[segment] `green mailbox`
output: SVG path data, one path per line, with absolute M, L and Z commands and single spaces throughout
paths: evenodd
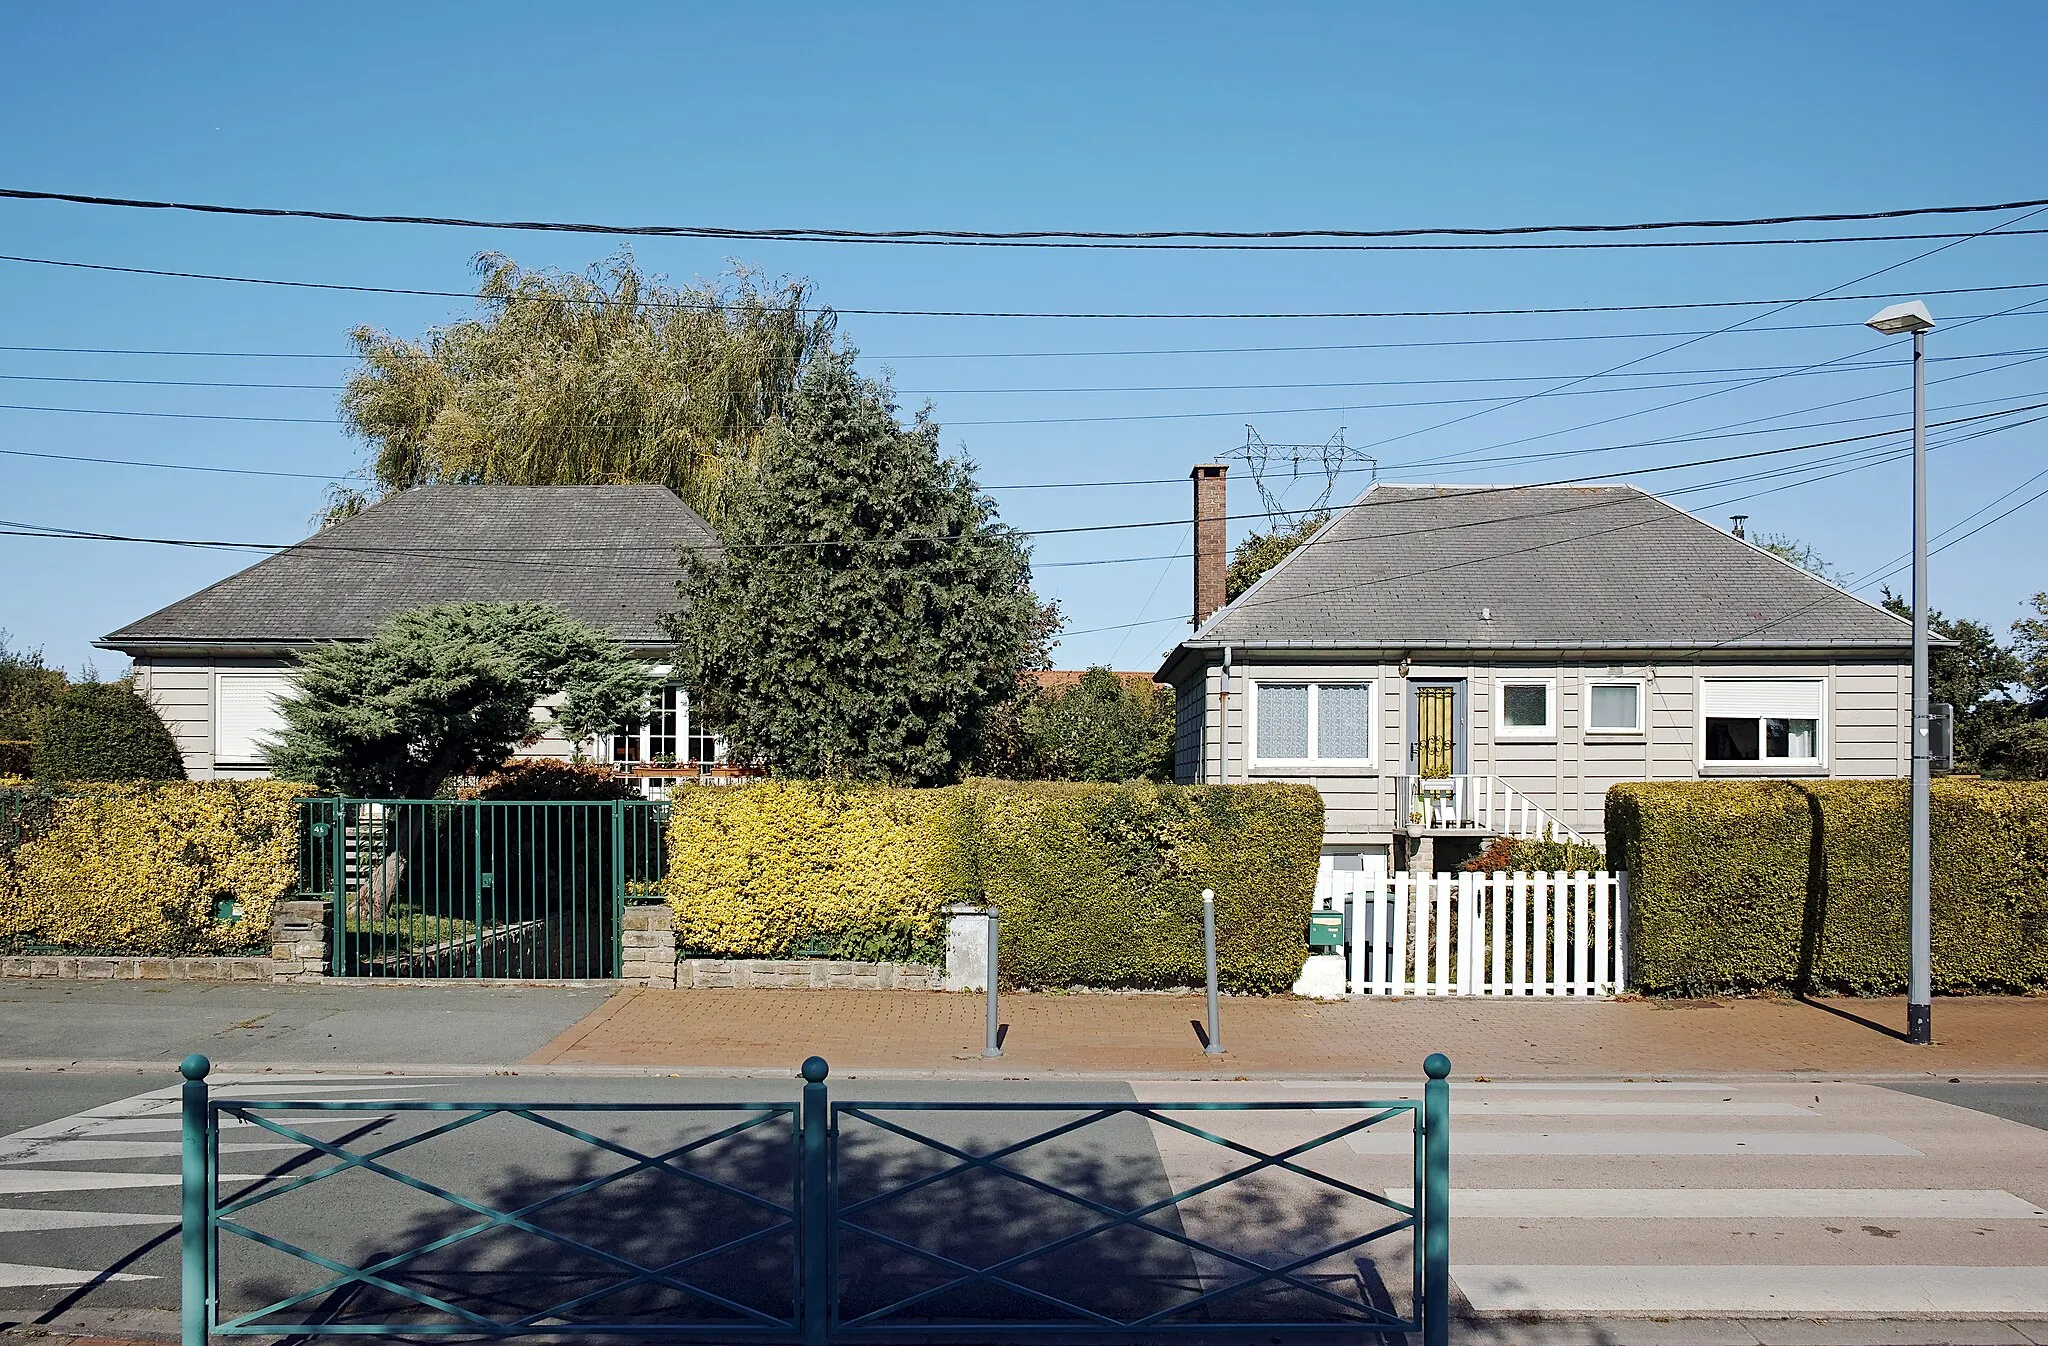
M 1316 911 L 1309 914 L 1308 941 L 1311 948 L 1341 948 L 1345 941 L 1345 914 L 1340 911 Z

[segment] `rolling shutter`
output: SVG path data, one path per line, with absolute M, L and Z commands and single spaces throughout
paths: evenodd
M 1818 720 L 1822 718 L 1825 695 L 1825 680 L 1816 678 L 1794 679 L 1710 679 L 1705 680 L 1703 692 L 1705 716 L 1749 718 L 1776 717 Z
M 290 673 L 216 673 L 215 724 L 215 764 L 255 766 L 265 764 L 264 744 L 275 739 L 283 728 L 283 718 L 277 708 L 277 700 L 291 691 L 295 680 Z

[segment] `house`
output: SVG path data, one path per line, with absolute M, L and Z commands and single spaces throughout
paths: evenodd
M 357 515 L 110 634 L 95 644 L 132 657 L 136 686 L 156 706 L 180 746 L 191 779 L 218 779 L 266 775 L 263 747 L 281 727 L 276 701 L 291 687 L 296 656 L 323 642 L 366 640 L 385 619 L 405 610 L 454 600 L 548 602 L 609 633 L 660 672 L 672 647 L 661 618 L 675 607 L 680 551 L 715 551 L 719 541 L 704 520 L 664 486 L 536 486 L 433 485 L 393 494 Z M 686 691 L 667 685 L 639 730 L 580 745 L 544 737 L 521 755 L 567 757 L 579 753 L 633 772 L 650 790 L 724 755 L 717 739 L 693 722 Z
M 1615 782 L 1733 777 L 1903 777 L 1910 769 L 1910 623 L 1630 486 L 1518 487 L 1375 485 L 1227 606 L 1223 466 L 1196 467 L 1196 630 L 1167 656 L 1157 676 L 1176 689 L 1176 778 L 1183 782 L 1312 781 L 1327 804 L 1325 868 L 1445 870 L 1498 835 L 1603 838 L 1604 793 Z

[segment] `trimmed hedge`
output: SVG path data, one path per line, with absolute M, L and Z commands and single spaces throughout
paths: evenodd
M 0 949 L 51 946 L 99 953 L 153 956 L 211 955 L 267 945 L 274 902 L 289 895 L 297 881 L 297 802 L 308 790 L 294 783 L 266 781 L 76 784 L 53 792 L 19 781 L 0 780 Z M 238 918 L 217 919 L 223 900 L 238 905 Z
M 676 914 L 678 947 L 723 956 L 780 957 L 813 940 L 839 957 L 934 958 L 944 943 L 944 908 L 953 901 L 994 905 L 1002 914 L 1002 980 L 1007 987 L 1184 987 L 1202 982 L 1200 891 L 1217 891 L 1219 978 L 1230 991 L 1273 992 L 1287 989 L 1299 973 L 1324 828 L 1321 798 L 1311 787 L 1270 783 L 1236 788 L 976 781 L 942 789 L 912 790 L 774 782 L 734 789 L 692 788 L 675 790 L 667 893 Z
M 1645 992 L 1685 994 L 1767 990 L 1892 995 L 1906 983 L 1909 826 L 1905 781 L 1717 782 L 1625 784 L 1609 790 L 1605 827 L 1612 866 L 1630 873 L 1632 982 Z M 2017 992 L 2048 987 L 2048 784 L 1941 780 L 1932 788 L 1934 987 L 1943 994 Z
M 71 685 L 37 718 L 32 753 L 33 774 L 39 779 L 55 782 L 169 781 L 186 779 L 182 755 L 156 709 L 126 681 L 110 683 L 83 683 Z

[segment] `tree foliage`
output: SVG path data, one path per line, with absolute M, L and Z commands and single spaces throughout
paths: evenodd
M 1032 700 L 1023 714 L 1024 751 L 1008 772 L 1016 778 L 1114 783 L 1142 779 L 1171 784 L 1173 767 L 1174 693 L 1150 680 L 1129 679 L 1100 666 L 1088 669 L 1075 684 L 1057 692 L 1042 692 Z
M 1975 768 L 1985 766 L 1996 741 L 2027 717 L 2027 707 L 2014 696 L 2015 685 L 2023 681 L 2023 658 L 2000 642 L 1988 625 L 1966 619 L 1952 619 L 1930 608 L 1928 626 L 1933 635 L 1955 643 L 1948 646 L 1934 645 L 1929 654 L 1930 702 L 1950 704 L 1954 709 L 1955 757 L 1958 767 Z M 1882 602 L 1887 610 L 1910 621 L 1913 609 L 1907 599 L 1885 589 Z
M 32 763 L 38 779 L 62 782 L 101 782 L 183 780 L 186 773 L 178 746 L 155 709 L 125 680 L 108 683 L 84 682 L 68 687 L 36 717 Z
M 351 335 L 361 362 L 346 386 L 340 406 L 348 427 L 371 447 L 368 474 L 379 492 L 432 483 L 567 485 L 650 483 L 667 485 L 716 524 L 728 507 L 735 484 L 751 470 L 809 358 L 829 343 L 832 315 L 811 310 L 803 281 L 772 287 L 744 268 L 719 283 L 672 288 L 642 274 L 627 254 L 577 273 L 526 270 L 500 254 L 478 256 L 480 316 L 430 330 L 419 343 L 363 326 Z M 329 501 L 328 520 L 346 517 L 364 504 L 363 492 L 341 487 Z
M 63 670 L 46 667 L 41 649 L 15 649 L 7 632 L 0 628 L 0 743 L 25 743 L 33 739 L 36 720 L 63 695 L 67 680 Z
M 889 388 L 855 374 L 850 353 L 814 359 L 792 400 L 786 427 L 773 431 L 760 470 L 737 495 L 726 521 L 724 559 L 685 555 L 681 613 L 671 620 L 679 670 L 698 708 L 727 736 L 736 755 L 789 775 L 930 784 L 953 780 L 975 759 L 992 713 L 1016 694 L 1019 672 L 1032 657 L 1046 613 L 1032 591 L 1027 553 L 1015 532 L 999 524 L 965 463 L 941 457 L 938 427 L 922 412 L 908 429 L 899 424 Z
M 1251 534 L 1235 549 L 1226 573 L 1226 602 L 1235 601 L 1260 578 L 1315 535 L 1330 519 L 1328 511 L 1319 511 L 1289 524 L 1277 524 L 1268 532 Z
M 402 613 L 385 622 L 368 641 L 323 646 L 304 657 L 296 692 L 281 704 L 286 729 L 269 751 L 271 774 L 357 797 L 431 799 L 450 776 L 479 774 L 501 766 L 516 747 L 552 730 L 571 740 L 624 728 L 640 715 L 652 687 L 646 671 L 608 635 L 584 625 L 553 606 L 536 603 L 450 603 Z M 547 700 L 550 718 L 535 719 L 532 708 Z
M 1828 582 L 1840 584 L 1844 576 L 1811 545 L 1785 533 L 1760 533 L 1749 539 L 1756 546 Z

